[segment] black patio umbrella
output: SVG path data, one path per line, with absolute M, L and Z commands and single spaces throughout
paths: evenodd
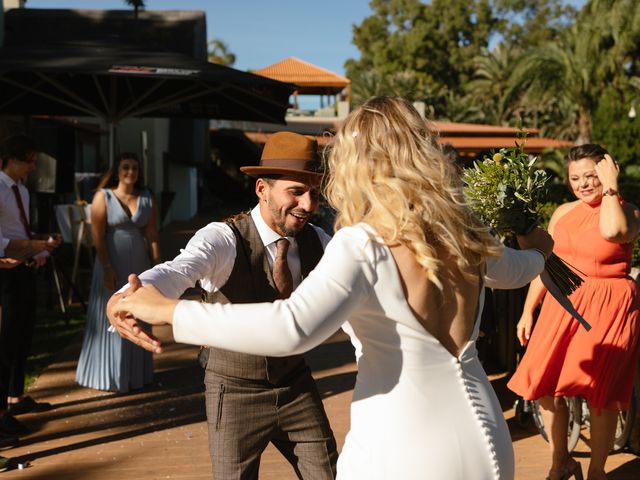
M 0 114 L 94 116 L 104 119 L 110 126 L 127 117 L 159 117 L 210 118 L 284 123 L 284 115 L 294 86 L 212 63 L 199 61 L 178 53 L 141 51 L 122 46 L 91 43 L 66 43 L 59 45 L 12 47 L 0 48 Z
M 283 123 L 289 97 L 294 90 L 294 86 L 230 68 L 197 60 L 179 53 L 136 50 L 125 45 L 93 42 L 67 42 L 57 44 L 33 44 L 0 48 L 0 114 L 86 116 L 102 118 L 109 126 L 109 161 L 113 163 L 113 128 L 120 120 L 129 117 L 209 118 Z

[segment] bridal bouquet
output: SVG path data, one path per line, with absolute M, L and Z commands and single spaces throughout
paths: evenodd
M 475 162 L 473 167 L 464 170 L 462 177 L 465 186 L 464 191 L 470 206 L 483 222 L 494 229 L 501 236 L 509 234 L 526 234 L 539 224 L 540 211 L 543 205 L 549 178 L 545 171 L 535 168 L 536 157 L 531 158 L 523 151 L 526 140 L 524 132 L 519 134 L 514 146 L 501 149 L 480 161 Z M 581 285 L 583 280 L 574 268 L 552 253 L 546 260 L 545 271 L 541 277 L 550 293 L 567 309 L 572 308 L 571 313 L 589 330 L 588 323 L 574 311 L 567 297 Z
M 465 169 L 462 178 L 466 185 L 465 194 L 472 208 L 485 224 L 493 228 L 498 234 L 503 235 L 511 233 L 524 234 L 536 226 L 546 191 L 546 184 L 549 178 L 545 171 L 535 168 L 536 157 L 530 158 L 524 151 L 524 143 L 520 144 L 516 142 L 514 147 L 504 148 L 495 153 L 490 157 L 475 163 L 473 168 Z

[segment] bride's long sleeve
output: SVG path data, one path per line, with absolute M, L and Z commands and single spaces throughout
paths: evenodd
M 500 257 L 489 257 L 487 260 L 487 271 L 485 275 L 485 286 L 496 289 L 512 289 L 519 288 L 528 284 L 541 273 L 544 268 L 545 262 L 543 255 L 539 252 L 535 250 L 515 250 L 505 246 L 503 253 Z
M 369 238 L 364 228 L 350 227 L 339 231 L 329 243 L 321 260 L 311 274 L 302 282 L 289 299 L 268 303 L 242 304 L 206 304 L 193 301 L 180 301 L 176 308 L 173 319 L 173 329 L 175 340 L 184 343 L 212 346 L 238 352 L 270 356 L 284 356 L 304 352 L 318 345 L 336 331 L 369 294 L 371 286 L 376 280 L 374 264 L 380 251 Z

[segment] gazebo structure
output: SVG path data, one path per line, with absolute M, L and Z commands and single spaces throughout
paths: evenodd
M 293 93 L 294 100 L 293 105 L 296 111 L 298 107 L 297 95 L 320 95 L 320 107 L 324 107 L 324 97 L 334 96 L 336 100 L 338 95 L 342 95 L 342 99 L 349 103 L 350 97 L 350 80 L 326 69 L 314 65 L 294 57 L 289 57 L 281 61 L 253 72 L 252 73 L 283 82 L 293 84 L 299 88 Z

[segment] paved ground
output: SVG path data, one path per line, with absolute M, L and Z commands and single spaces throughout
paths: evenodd
M 2 452 L 6 456 L 11 456 L 21 463 L 30 463 L 26 469 L 0 473 L 2 479 L 93 480 L 112 479 L 200 479 L 211 478 L 202 387 L 202 372 L 195 362 L 196 348 L 170 343 L 165 354 L 156 357 L 156 383 L 146 390 L 123 395 L 112 394 L 78 387 L 73 381 L 79 344 L 72 345 L 38 380 L 30 392 L 35 398 L 54 402 L 55 409 L 47 413 L 26 415 L 21 418 L 34 432 L 23 438 L 20 447 Z M 309 358 L 340 448 L 349 425 L 349 406 L 355 374 L 351 347 L 344 335 L 337 335 L 310 353 Z M 512 409 L 504 411 L 513 435 L 517 466 L 517 480 L 544 479 L 547 463 L 547 445 L 532 428 L 524 430 L 515 424 Z M 608 466 L 611 480 L 628 480 L 640 478 L 640 458 L 628 453 L 611 455 Z M 270 448 L 263 457 L 260 479 L 269 480 L 292 480 L 296 477 L 288 465 L 274 448 Z M 587 466 L 588 446 L 581 440 L 575 456 Z M 504 378 L 498 377 L 493 381 L 498 391 L 503 392 Z M 159 335 L 170 342 L 170 331 L 164 328 Z M 501 398 L 508 406 L 512 399 L 504 393 Z
M 36 382 L 29 393 L 37 399 L 55 403 L 55 409 L 49 412 L 21 417 L 33 432 L 23 438 L 19 447 L 1 453 L 29 466 L 23 469 L 0 473 L 1 479 L 92 480 L 204 479 L 211 478 L 203 397 L 202 372 L 195 359 L 198 348 L 172 344 L 169 328 L 155 331 L 169 343 L 165 353 L 156 357 L 156 381 L 152 386 L 142 391 L 121 395 L 78 387 L 73 380 L 80 343 L 71 344 Z M 308 355 L 340 449 L 349 426 L 349 407 L 355 375 L 351 346 L 343 335 L 338 334 Z M 493 376 L 493 383 L 501 399 L 514 441 L 518 480 L 539 480 L 545 477 L 548 463 L 547 445 L 534 428 L 522 429 L 513 419 L 513 397 L 504 389 L 505 377 Z M 628 453 L 611 455 L 608 466 L 610 480 L 640 480 L 640 458 Z M 296 475 L 275 449 L 269 448 L 263 457 L 260 478 L 266 480 L 294 480 Z M 163 251 L 168 258 L 193 230 L 186 223 L 164 232 Z M 574 456 L 586 467 L 588 456 L 587 438 L 582 438 Z M 431 480 L 426 471 L 424 478 Z

